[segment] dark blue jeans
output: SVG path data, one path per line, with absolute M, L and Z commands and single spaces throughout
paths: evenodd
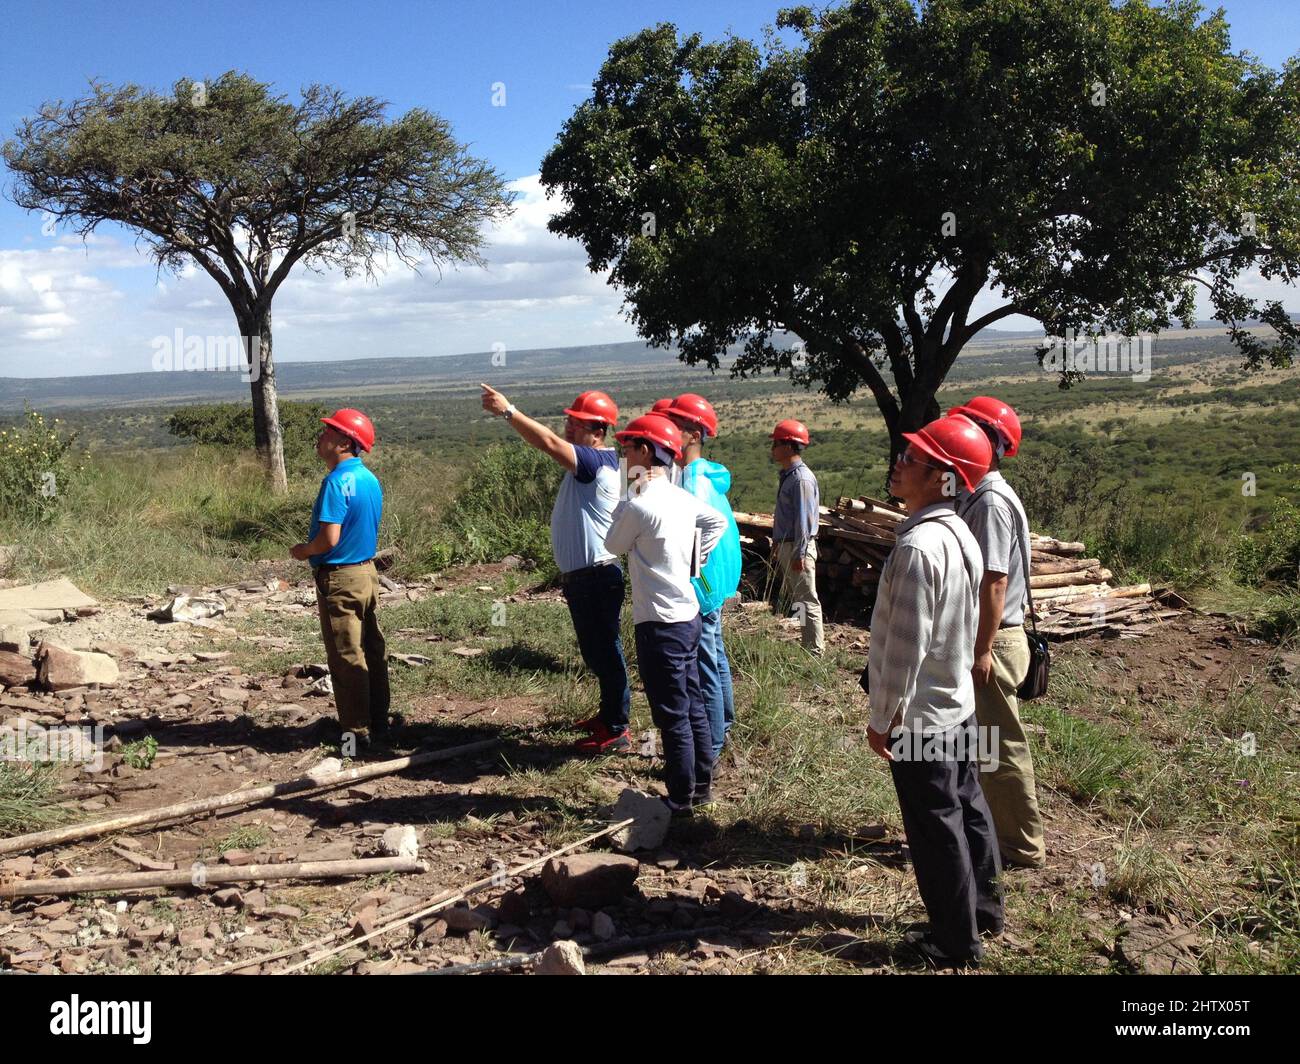
M 617 733 L 628 728 L 631 696 L 620 634 L 621 614 L 625 593 L 622 568 L 615 563 L 583 571 L 564 585 L 562 590 L 568 606 L 582 659 L 597 677 L 600 685 L 600 718 L 610 730 Z
M 639 668 L 654 722 L 661 732 L 665 765 L 665 779 L 670 800 L 677 805 L 686 805 L 708 793 L 711 783 L 713 737 L 698 678 L 697 659 L 701 622 L 698 616 L 687 622 L 642 622 L 634 626 Z

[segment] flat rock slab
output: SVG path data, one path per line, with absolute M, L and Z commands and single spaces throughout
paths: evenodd
M 1140 974 L 1161 975 L 1200 974 L 1200 968 L 1193 950 L 1198 944 L 1195 935 L 1186 927 L 1162 917 L 1142 916 L 1131 920 L 1116 942 L 1116 952 L 1129 967 Z
M 40 684 L 49 691 L 60 691 L 92 684 L 111 686 L 117 683 L 119 676 L 118 667 L 114 659 L 106 655 L 67 649 L 52 643 L 43 643 L 38 654 Z
M 28 612 L 21 610 L 7 609 L 0 609 L 0 625 L 5 626 L 25 629 L 31 631 L 50 627 L 49 623 L 38 619 Z
M 0 590 L 0 611 L 53 610 L 74 609 L 98 605 L 98 601 L 87 595 L 65 578 L 61 578 L 28 585 L 21 585 Z

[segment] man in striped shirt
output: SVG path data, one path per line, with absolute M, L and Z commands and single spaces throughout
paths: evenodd
M 904 435 L 909 445 L 890 473 L 890 491 L 906 503 L 910 516 L 898 529 L 897 541 L 882 574 L 873 613 L 866 682 L 870 702 L 869 745 L 889 762 L 920 893 L 930 919 L 930 932 L 909 936 L 925 957 L 936 964 L 956 966 L 977 964 L 983 953 L 980 935 L 1001 933 L 1004 915 L 997 881 L 1001 871 L 992 820 L 978 778 L 979 737 L 974 712 L 973 662 L 983 561 L 973 536 L 952 509 L 958 478 L 969 487 L 986 473 L 992 453 L 983 433 L 965 417 L 946 417 Z

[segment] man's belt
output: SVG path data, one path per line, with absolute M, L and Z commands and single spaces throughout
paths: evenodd
M 339 569 L 370 564 L 373 562 L 373 558 L 362 561 L 335 564 L 329 563 L 322 563 L 316 566 L 313 571 L 314 574 L 324 572 L 328 573 Z
M 612 559 L 579 569 L 560 574 L 560 585 L 567 585 L 586 576 L 594 574 L 610 566 L 618 564 L 616 559 Z

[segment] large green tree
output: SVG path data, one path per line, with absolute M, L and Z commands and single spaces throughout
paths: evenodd
M 230 72 L 211 82 L 178 80 L 170 94 L 98 84 L 82 99 L 44 104 L 4 146 L 4 157 L 17 179 L 11 196 L 21 207 L 48 212 L 84 235 L 111 220 L 140 234 L 160 268 L 178 270 L 191 259 L 215 281 L 231 304 L 249 364 L 255 441 L 274 490 L 285 490 L 286 480 L 272 350 L 272 299 L 296 264 L 372 274 L 390 255 L 411 268 L 421 261 L 480 263 L 483 223 L 509 213 L 511 198 L 500 175 L 457 143 L 446 120 L 419 108 L 388 122 L 385 103 L 367 96 L 348 100 L 334 87 L 310 85 L 295 105 L 244 73 Z
M 1193 318 L 1195 286 L 1202 285 L 1251 366 L 1290 364 L 1300 333 L 1279 303 L 1249 299 L 1238 279 L 1251 266 L 1270 280 L 1294 281 L 1300 261 L 1300 67 L 1294 59 L 1280 73 L 1231 50 L 1227 21 L 1186 1 L 1153 8 L 1140 0 L 860 0 L 814 14 L 807 8 L 784 9 L 762 47 L 734 37 L 712 44 L 663 24 L 614 43 L 587 100 L 569 118 L 542 166 L 542 183 L 564 201 L 550 228 L 583 242 L 593 271 L 608 269 L 642 335 L 657 345 L 678 344 L 684 361 L 715 366 L 727 346 L 745 340 L 736 373 L 773 369 L 842 401 L 864 385 L 876 399 L 897 450 L 900 435 L 939 414 L 935 395 L 958 354 L 977 332 L 1013 314 L 1030 316 L 1056 336 L 1069 330 L 1155 331 Z M 1001 297 L 983 313 L 972 312 L 978 295 L 990 291 Z

